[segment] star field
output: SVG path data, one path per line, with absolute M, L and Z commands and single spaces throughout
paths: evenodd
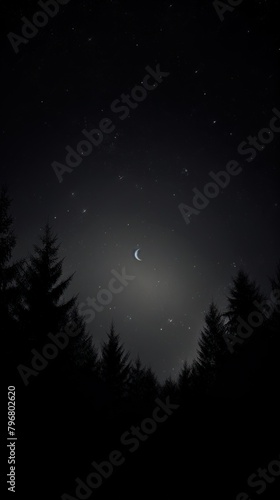
M 15 55 L 6 39 L 2 47 L 4 104 L 2 118 L 2 179 L 10 186 L 18 245 L 15 254 L 29 256 L 45 222 L 49 220 L 61 243 L 65 275 L 75 272 L 69 294 L 79 294 L 79 302 L 85 302 L 108 284 L 111 270 L 124 268 L 136 278 L 87 326 L 98 346 L 113 320 L 133 358 L 140 355 L 144 362 L 152 366 L 160 378 L 177 373 L 185 359 L 191 361 L 196 353 L 197 341 L 209 303 L 213 298 L 222 308 L 231 278 L 241 266 L 256 277 L 264 288 L 268 287 L 267 270 L 273 272 L 279 251 L 279 166 L 276 158 L 279 136 L 261 150 L 252 164 L 237 155 L 237 146 L 250 135 L 256 135 L 269 122 L 274 107 L 280 109 L 276 68 L 279 57 L 278 31 L 271 21 L 275 16 L 277 1 L 258 1 L 252 7 L 243 3 L 221 23 L 211 3 L 201 4 L 192 0 L 185 7 L 178 2 L 156 1 L 147 6 L 117 1 L 94 2 L 83 0 L 79 5 L 73 1 Z M 190 204 L 194 187 L 201 191 L 209 179 L 208 172 L 224 170 L 227 161 L 239 158 L 244 171 L 187 226 L 178 209 L 179 203 Z M 115 127 L 89 155 L 81 153 L 82 163 L 63 176 L 63 182 L 59 183 L 52 167 L 54 160 L 65 164 L 66 146 L 74 148 L 84 138 L 81 131 L 96 129 L 103 118 L 110 118 Z M 170 74 L 159 84 L 155 80 L 142 103 L 134 101 L 125 120 L 112 111 L 112 103 L 123 95 L 130 95 L 135 86 L 143 86 L 147 66 L 157 68 Z M 38 5 L 31 2 L 26 7 L 17 2 L 4 8 L 9 31 L 20 32 L 20 17 L 32 15 Z M 134 260 L 133 250 L 141 248 L 141 262 Z

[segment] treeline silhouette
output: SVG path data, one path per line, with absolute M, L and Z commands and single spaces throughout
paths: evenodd
M 198 469 L 193 465 L 208 459 L 208 468 L 201 473 L 206 481 L 208 492 L 220 489 L 228 499 L 235 487 L 254 470 L 242 457 L 238 462 L 239 472 L 234 475 L 231 469 L 223 471 L 224 461 L 221 456 L 211 468 L 211 454 L 214 448 L 220 449 L 230 464 L 237 445 L 245 440 L 253 446 L 244 455 L 253 462 L 256 457 L 263 458 L 259 448 L 257 453 L 253 444 L 256 429 L 274 412 L 270 420 L 271 441 L 277 442 L 273 426 L 276 411 L 274 405 L 279 388 L 280 374 L 279 352 L 280 314 L 280 264 L 271 280 L 271 293 L 267 298 L 244 270 L 240 270 L 233 279 L 229 292 L 227 309 L 222 312 L 215 303 L 211 303 L 205 317 L 205 325 L 199 339 L 196 359 L 190 364 L 185 362 L 177 378 L 168 377 L 164 383 L 160 383 L 151 367 L 144 366 L 139 357 L 134 361 L 125 349 L 113 323 L 99 351 L 90 336 L 83 318 L 78 313 L 78 295 L 65 301 L 65 294 L 73 276 L 63 278 L 63 259 L 59 255 L 59 246 L 50 226 L 46 225 L 30 258 L 14 262 L 13 253 L 16 243 L 10 211 L 11 201 L 6 190 L 2 189 L 0 197 L 0 301 L 2 329 L 6 345 L 8 385 L 15 385 L 17 394 L 17 434 L 22 443 L 19 453 L 19 483 L 27 488 L 29 498 L 49 496 L 59 499 L 65 491 L 75 497 L 75 478 L 87 476 L 92 460 L 104 461 L 111 451 L 120 447 L 119 438 L 132 425 L 150 416 L 158 398 L 180 405 L 176 414 L 142 445 L 136 460 L 132 456 L 119 472 L 110 478 L 94 495 L 109 495 L 109 487 L 119 488 L 131 496 L 131 481 L 138 484 L 136 491 L 145 491 L 146 479 L 160 491 L 172 491 L 172 481 L 168 483 L 164 475 L 175 477 L 179 488 L 181 476 L 186 482 L 186 491 L 196 488 L 196 495 L 188 498 L 199 498 Z M 23 470 L 26 452 L 32 458 L 32 482 L 28 480 Z M 225 491 L 215 475 L 217 463 L 224 479 L 230 473 Z M 49 353 L 44 367 L 44 354 Z M 168 467 L 163 457 L 171 461 Z M 54 341 L 55 337 L 61 343 L 57 346 Z M 180 458 L 184 447 L 186 456 Z

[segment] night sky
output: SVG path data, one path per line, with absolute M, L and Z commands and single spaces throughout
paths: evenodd
M 278 1 L 244 2 L 220 19 L 212 3 L 193 0 L 184 3 L 162 1 L 144 2 L 71 0 L 26 43 L 20 43 L 16 54 L 7 35 L 11 32 L 21 36 L 23 15 L 29 19 L 40 9 L 34 0 L 23 2 L 4 2 L 1 15 L 5 22 L 1 44 L 2 72 L 1 182 L 8 184 L 18 241 L 14 258 L 29 257 L 46 222 L 50 222 L 61 243 L 61 257 L 65 256 L 64 275 L 75 274 L 67 296 L 79 293 L 78 301 L 84 305 L 102 289 L 108 289 L 113 270 L 135 276 L 87 325 L 98 347 L 113 321 L 133 359 L 139 354 L 143 362 L 153 367 L 160 379 L 177 373 L 185 359 L 191 362 L 196 353 L 197 341 L 209 303 L 213 298 L 223 309 L 232 276 L 242 267 L 267 291 L 279 257 L 280 172 L 276 152 L 279 145 L 280 110 L 278 62 L 280 53 L 279 28 L 275 23 Z M 195 188 L 202 191 L 211 178 L 208 173 L 223 171 L 232 159 L 243 168 L 198 215 L 191 215 L 188 225 L 179 209 L 180 204 L 191 206 Z M 107 117 L 107 130 L 89 155 L 82 154 L 79 165 L 58 177 L 53 168 L 54 161 L 66 165 L 67 145 L 77 151 L 77 144 L 86 138 L 83 132 L 98 128 Z M 272 118 L 277 116 L 273 110 L 279 109 L 279 115 L 274 123 L 279 131 L 262 136 L 268 142 L 255 153 L 239 154 L 238 146 L 270 125 Z M 150 76 L 157 67 L 165 75 L 161 77 Z M 128 96 L 130 105 L 119 102 Z M 133 256 L 138 247 L 140 262 Z M 143 91 L 144 81 L 150 88 Z

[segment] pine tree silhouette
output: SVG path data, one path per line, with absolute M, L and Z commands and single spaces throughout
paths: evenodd
M 44 343 L 46 340 L 46 335 L 50 332 L 54 334 L 65 326 L 69 318 L 69 314 L 75 304 L 75 297 L 67 301 L 63 301 L 64 294 L 72 279 L 73 275 L 63 281 L 62 276 L 62 269 L 63 259 L 59 260 L 58 255 L 59 247 L 56 243 L 58 238 L 53 235 L 50 226 L 47 224 L 41 237 L 41 246 L 34 245 L 34 255 L 31 256 L 30 261 L 27 265 L 22 282 L 22 290 L 24 301 L 21 317 L 24 330 L 30 342 Z
M 145 369 L 145 374 L 143 388 L 144 398 L 147 403 L 153 403 L 159 392 L 159 387 L 160 389 L 159 383 L 157 377 L 153 371 L 151 367 L 149 367 Z
M 124 347 L 120 343 L 119 335 L 115 333 L 114 324 L 111 325 L 110 333 L 108 333 L 108 340 L 102 344 L 102 353 L 100 365 L 100 371 L 101 379 L 109 389 L 113 399 L 120 399 L 127 395 L 130 373 L 130 369 L 131 365 L 129 361 L 129 353 L 125 353 Z
M 228 392 L 236 396 L 257 390 L 262 376 L 260 366 L 264 367 L 269 347 L 267 320 L 262 311 L 262 305 L 265 301 L 265 297 L 260 291 L 259 287 L 249 277 L 243 270 L 240 270 L 237 275 L 233 280 L 233 285 L 230 290 L 230 294 L 228 298 L 228 308 L 224 315 L 227 321 L 226 325 L 227 331 L 224 338 L 230 354 L 227 365 L 227 375 L 224 376 L 227 386 Z
M 216 305 L 212 302 L 210 305 L 209 310 L 205 316 L 205 321 L 206 325 L 203 330 L 198 343 L 198 353 L 196 363 L 196 368 L 200 381 L 205 388 L 211 388 L 214 384 L 217 378 L 221 365 L 223 357 L 226 353 L 227 349 L 225 343 L 224 338 L 226 330 L 222 316 Z
M 92 336 L 86 331 L 86 327 L 85 322 L 82 316 L 78 314 L 78 309 L 76 305 L 71 312 L 69 321 L 70 325 L 74 325 L 76 330 L 80 332 L 78 335 L 70 339 L 69 348 L 67 353 L 67 357 L 74 368 L 82 369 L 85 371 L 95 373 L 97 376 L 98 368 L 98 356 L 97 351 L 93 343 Z
M 21 301 L 19 285 L 20 276 L 22 271 L 23 261 L 11 263 L 12 253 L 16 244 L 16 239 L 12 230 L 13 218 L 9 213 L 11 202 L 6 189 L 2 188 L 0 195 L 0 314 L 2 329 L 7 331 L 8 347 L 10 354 L 14 348 L 18 347 L 14 341 L 19 342 L 19 338 L 14 336 L 18 330 L 18 325 L 17 321 L 18 307 Z
M 190 391 L 192 382 L 192 368 L 188 365 L 186 361 L 185 361 L 182 368 L 179 373 L 178 378 L 178 389 L 180 396 L 181 399 L 185 399 L 188 395 Z
M 241 269 L 233 281 L 233 285 L 230 290 L 230 294 L 228 298 L 229 307 L 224 315 L 227 319 L 227 333 L 225 337 L 226 342 L 230 351 L 233 352 L 238 349 L 238 345 L 242 345 L 244 342 L 239 333 L 243 327 L 241 325 L 248 321 L 250 314 L 257 310 L 256 303 L 261 304 L 264 300 L 264 298 L 255 282 L 250 280 L 248 275 Z M 254 328 L 251 332 L 255 332 L 258 328 Z
M 130 396 L 133 402 L 137 402 L 140 394 L 142 390 L 143 384 L 145 377 L 145 369 L 142 364 L 139 356 L 137 356 L 136 360 L 132 366 L 131 365 L 130 375 L 129 388 Z

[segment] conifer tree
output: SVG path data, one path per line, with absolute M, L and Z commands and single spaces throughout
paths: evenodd
M 178 389 L 181 396 L 183 397 L 187 395 L 190 389 L 191 385 L 191 376 L 192 372 L 191 368 L 187 363 L 186 361 L 185 361 L 182 368 L 179 373 L 178 380 Z
M 127 395 L 128 386 L 130 374 L 130 370 L 129 353 L 126 353 L 122 344 L 121 345 L 119 335 L 115 333 L 114 325 L 112 323 L 107 341 L 102 344 L 102 353 L 100 365 L 100 371 L 101 379 L 109 389 L 113 397 L 117 399 Z
M 57 245 L 57 237 L 53 235 L 50 226 L 47 224 L 41 237 L 41 246 L 34 245 L 34 253 L 27 264 L 22 282 L 22 290 L 24 301 L 21 316 L 24 332 L 30 342 L 45 343 L 47 333 L 55 333 L 64 328 L 69 319 L 69 315 L 75 304 L 75 297 L 65 301 L 64 295 L 71 281 L 73 276 L 71 276 L 66 279 L 62 279 L 63 270 L 62 269 L 63 259 L 58 258 L 59 245 Z
M 257 312 L 260 305 L 264 300 L 264 298 L 255 282 L 250 280 L 248 275 L 241 269 L 233 281 L 233 285 L 230 290 L 230 294 L 228 298 L 229 307 L 224 315 L 227 319 L 227 333 L 225 336 L 225 340 L 231 353 L 238 349 L 238 345 L 242 345 L 244 341 L 256 332 L 258 326 L 250 326 L 250 321 L 254 321 L 252 315 Z
M 223 357 L 226 353 L 226 347 L 224 339 L 225 333 L 226 331 L 223 319 L 216 305 L 212 302 L 210 305 L 209 310 L 205 316 L 205 325 L 198 343 L 198 352 L 196 368 L 202 383 L 206 387 L 211 387 L 216 381 Z
M 98 368 L 98 355 L 95 346 L 94 347 L 92 336 L 86 331 L 86 327 L 84 319 L 78 313 L 76 305 L 70 313 L 70 325 L 74 327 L 79 333 L 72 338 L 70 338 L 69 347 L 68 351 L 67 356 L 70 361 L 76 368 L 95 373 L 97 376 Z
M 19 281 L 23 265 L 23 261 L 11 263 L 12 254 L 16 244 L 16 239 L 12 229 L 13 219 L 9 212 L 10 210 L 11 201 L 5 188 L 2 188 L 0 195 L 0 315 L 2 328 L 5 329 L 8 340 L 8 348 L 11 349 L 15 335 L 18 329 L 17 318 L 18 307 L 21 300 L 19 285 Z

